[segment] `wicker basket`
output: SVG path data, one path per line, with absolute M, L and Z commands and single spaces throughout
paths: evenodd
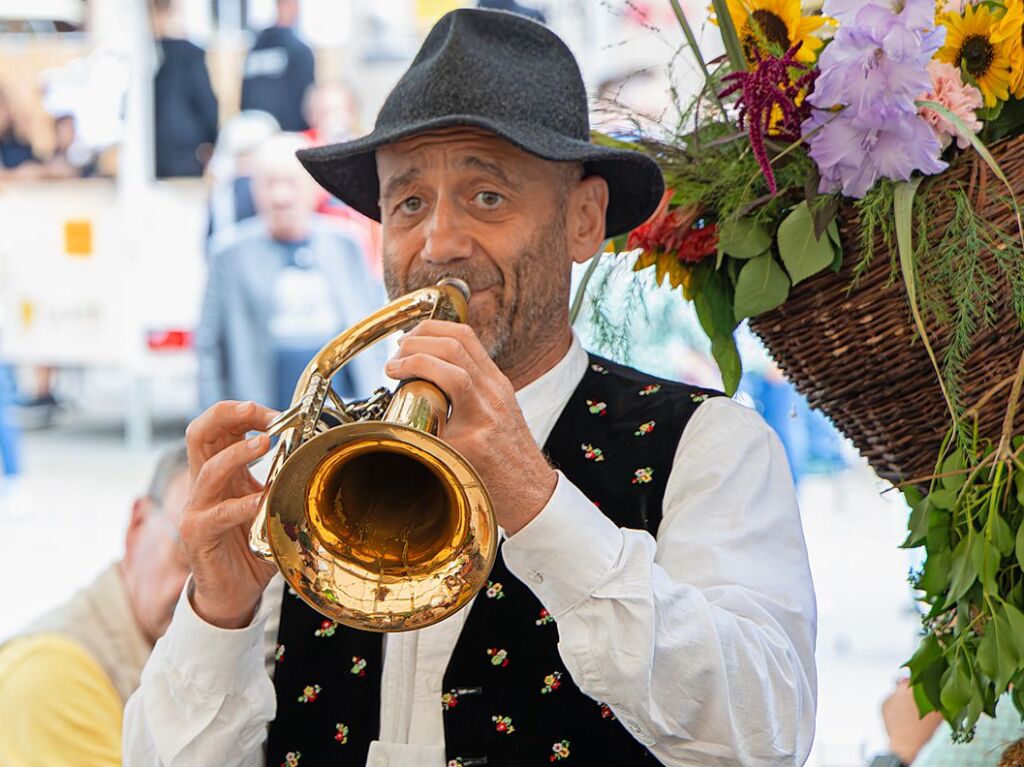
M 813 407 L 821 409 L 856 446 L 880 476 L 896 483 L 930 475 L 949 424 L 949 415 L 932 366 L 914 328 L 902 280 L 889 285 L 891 265 L 885 245 L 877 241 L 874 261 L 851 291 L 851 267 L 858 262 L 859 221 L 851 208 L 842 211 L 840 231 L 845 247 L 844 268 L 838 273 L 827 272 L 798 285 L 782 307 L 752 319 L 749 325 L 764 342 L 778 365 Z M 964 405 L 974 405 L 992 386 L 1013 377 L 1024 345 L 1024 334 L 1013 311 L 1012 299 L 1005 275 L 990 258 L 984 264 L 1000 285 L 995 326 L 976 335 L 973 351 L 967 362 L 961 400 Z M 930 185 L 922 186 L 922 195 L 937 196 L 961 184 L 983 216 L 1013 235 L 1017 231 L 1013 214 L 1003 202 L 1006 189 L 971 152 Z M 991 151 L 1016 189 L 1024 189 L 1024 136 L 994 144 Z M 980 409 L 981 435 L 998 438 L 1006 404 L 1005 393 Z M 940 361 L 949 335 L 945 328 L 929 325 L 929 338 Z M 948 206 L 941 208 L 932 225 L 936 232 L 948 224 L 954 211 Z M 1024 412 L 1016 427 L 1024 425 Z

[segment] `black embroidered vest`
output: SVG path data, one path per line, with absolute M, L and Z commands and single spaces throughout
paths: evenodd
M 442 699 L 448 767 L 514 767 L 559 763 L 594 766 L 657 763 L 603 702 L 592 700 L 578 689 L 562 663 L 557 649 L 558 625 L 528 587 L 508 572 L 500 552 L 487 586 L 474 601 L 444 677 Z M 655 535 L 661 519 L 663 495 L 681 433 L 696 407 L 713 393 L 664 380 L 591 356 L 588 370 L 560 416 L 544 448 L 550 460 L 610 519 L 621 527 L 644 529 Z M 277 718 L 270 724 L 267 767 L 365 766 L 368 747 L 379 731 L 382 636 L 353 630 L 329 622 L 294 596 L 284 595 L 274 680 L 277 693 Z M 581 556 L 565 541 L 566 556 Z

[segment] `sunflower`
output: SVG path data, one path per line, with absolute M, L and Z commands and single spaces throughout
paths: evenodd
M 827 18 L 818 15 L 802 16 L 800 0 L 727 0 L 728 9 L 742 46 L 747 63 L 752 65 L 758 56 L 771 55 L 780 56 L 796 44 L 802 43 L 795 59 L 802 63 L 813 63 L 824 42 L 814 33 L 827 23 Z
M 1010 81 L 1010 91 L 1015 98 L 1024 98 L 1024 0 L 1009 0 L 1006 6 L 1007 10 L 999 24 L 1000 29 L 995 36 L 998 42 L 1006 41 L 1011 72 Z
M 1003 16 L 983 4 L 966 6 L 963 14 L 952 12 L 941 15 L 939 21 L 947 30 L 945 45 L 936 53 L 936 58 L 960 68 L 970 77 L 982 92 L 986 107 L 994 107 L 999 100 L 1006 101 L 1009 97 L 1011 74 L 1010 46 L 1011 41 L 1003 26 Z

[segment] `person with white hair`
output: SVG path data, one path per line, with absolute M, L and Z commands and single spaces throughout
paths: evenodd
M 202 408 L 222 399 L 256 399 L 283 410 L 290 403 L 292 391 L 303 367 L 328 339 L 384 304 L 384 289 L 367 271 L 357 242 L 333 222 L 314 213 L 319 190 L 294 155 L 309 143 L 297 134 L 281 133 L 266 140 L 257 151 L 252 162 L 252 190 L 258 216 L 240 223 L 217 243 L 209 258 L 209 275 L 195 342 L 199 363 L 199 398 Z M 367 396 L 383 378 L 384 351 L 369 350 L 347 368 L 348 377 L 334 379 L 340 396 Z

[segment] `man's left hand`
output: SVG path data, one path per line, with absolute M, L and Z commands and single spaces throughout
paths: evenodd
M 479 473 L 493 502 L 498 523 L 510 536 L 521 529 L 541 511 L 550 499 L 557 484 L 557 475 L 536 444 L 516 399 L 512 384 L 491 359 L 471 327 L 464 324 L 427 319 L 401 338 L 399 352 L 386 364 L 385 373 L 395 379 L 422 379 L 437 385 L 451 401 L 452 411 L 443 438 L 464 456 Z

